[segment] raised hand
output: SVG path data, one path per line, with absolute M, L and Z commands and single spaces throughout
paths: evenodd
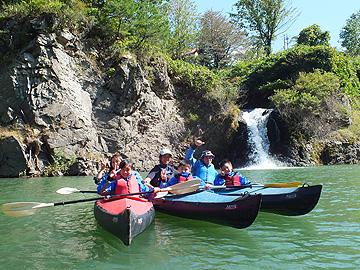
M 194 142 L 194 144 L 198 147 L 206 143 L 204 142 L 200 139 L 196 139 Z

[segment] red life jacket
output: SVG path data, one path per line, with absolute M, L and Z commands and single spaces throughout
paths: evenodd
M 228 186 L 240 186 L 241 184 L 240 180 L 240 176 L 236 173 L 234 174 L 236 175 L 230 176 L 227 174 L 225 177 L 225 185 Z
M 187 177 L 185 177 L 181 175 L 179 175 L 178 178 L 178 183 L 182 183 L 188 181 L 188 180 L 192 180 L 193 179 L 192 175 L 190 175 Z
M 128 180 L 122 179 L 124 178 L 119 178 L 117 181 L 114 195 L 131 193 L 135 193 L 140 192 L 139 186 L 137 182 L 136 178 L 134 175 L 130 175 L 130 176 Z

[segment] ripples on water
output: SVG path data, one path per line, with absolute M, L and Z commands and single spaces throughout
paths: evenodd
M 268 171 L 243 171 L 246 177 L 264 183 L 283 181 L 303 181 L 315 184 L 324 183 L 323 192 L 318 206 L 308 215 L 297 217 L 288 217 L 264 213 L 260 213 L 254 224 L 246 229 L 240 230 L 220 225 L 174 217 L 157 212 L 155 222 L 128 247 L 124 246 L 118 239 L 98 226 L 93 216 L 92 203 L 85 203 L 39 209 L 35 215 L 21 218 L 12 218 L 0 214 L 1 243 L 0 248 L 0 264 L 2 269 L 125 269 L 133 268 L 142 269 L 293 269 L 360 269 L 360 222 L 359 183 L 360 171 L 359 166 L 335 166 Z M 0 187 L 3 191 L 0 203 L 16 201 L 30 201 L 51 202 L 77 199 L 93 196 L 89 195 L 74 194 L 65 196 L 54 193 L 59 187 L 68 186 L 85 189 L 93 188 L 91 178 L 44 178 L 42 179 L 0 181 Z M 349 187 L 344 188 L 342 183 Z

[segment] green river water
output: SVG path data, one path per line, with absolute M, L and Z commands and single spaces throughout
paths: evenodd
M 281 216 L 267 213 L 260 213 L 254 223 L 246 229 L 237 229 L 205 222 L 173 217 L 157 212 L 155 222 L 128 247 L 98 225 L 93 216 L 93 202 L 39 209 L 34 215 L 23 217 L 8 217 L 0 212 L 0 269 L 137 269 L 308 269 L 360 269 L 360 166 L 353 166 L 331 166 L 270 170 L 242 171 L 243 175 L 255 182 L 267 183 L 293 181 L 300 181 L 312 184 L 323 184 L 323 190 L 319 203 L 313 211 L 304 216 L 292 217 Z M 90 194 L 60 195 L 54 192 L 60 188 L 66 186 L 82 189 L 93 189 L 94 185 L 91 177 L 60 177 L 58 178 L 20 179 L 0 179 L 0 203 L 20 201 L 53 202 L 84 198 L 95 196 Z

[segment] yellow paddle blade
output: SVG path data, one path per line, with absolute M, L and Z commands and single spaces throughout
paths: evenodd
M 199 179 L 195 179 L 193 180 L 189 180 L 185 182 L 176 184 L 170 187 L 166 188 L 167 191 L 173 194 L 179 195 L 196 191 L 198 189 L 201 182 L 201 180 Z
M 298 187 L 302 186 L 302 183 L 300 182 L 289 182 L 285 183 L 278 183 L 264 184 L 265 187 L 280 188 L 285 188 Z
M 197 185 L 193 185 L 195 186 L 191 186 L 186 188 L 181 189 L 169 190 L 169 192 L 176 195 L 180 195 L 190 193 L 195 191 L 199 189 L 199 186 Z

